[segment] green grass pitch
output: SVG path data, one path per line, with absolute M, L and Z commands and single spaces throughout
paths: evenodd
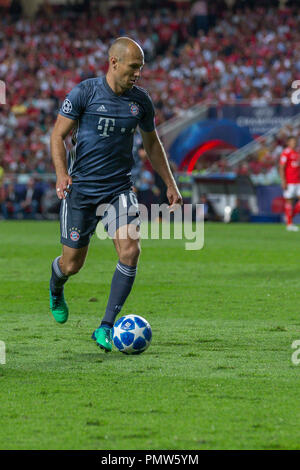
M 60 251 L 57 222 L 0 222 L 0 339 L 6 343 L 6 364 L 0 365 L 0 449 L 296 449 L 300 448 L 299 408 L 300 368 L 292 363 L 292 342 L 300 338 L 299 284 L 300 278 L 300 234 L 286 232 L 283 225 L 240 225 L 206 224 L 204 249 L 197 251 L 185 251 L 182 240 L 144 240 L 137 278 L 132 292 L 122 312 L 140 314 L 151 323 L 154 338 L 148 351 L 139 356 L 125 356 L 114 349 L 111 354 L 104 354 L 90 338 L 104 311 L 117 258 L 110 240 L 101 241 L 94 237 L 86 264 L 80 273 L 70 280 L 65 290 L 70 309 L 69 321 L 64 325 L 57 325 L 50 314 L 48 304 L 48 287 L 51 261 Z

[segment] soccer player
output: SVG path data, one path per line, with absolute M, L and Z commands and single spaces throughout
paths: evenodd
M 107 352 L 112 350 L 112 329 L 114 322 L 131 290 L 135 279 L 140 251 L 140 241 L 138 237 L 130 235 L 130 224 L 136 224 L 138 207 L 135 195 L 131 190 L 132 184 L 130 176 L 133 160 L 132 151 L 134 130 L 139 126 L 145 149 L 153 168 L 160 174 L 166 185 L 170 211 L 177 204 L 182 204 L 182 198 L 171 172 L 164 149 L 158 137 L 154 122 L 154 109 L 151 99 L 146 91 L 136 85 L 144 64 L 144 55 L 140 46 L 130 38 L 122 37 L 115 40 L 109 50 L 109 67 L 106 76 L 85 80 L 73 88 L 64 101 L 58 115 L 51 137 L 51 152 L 57 176 L 56 187 L 58 198 L 62 200 L 60 214 L 62 254 L 53 261 L 50 285 L 50 308 L 56 321 L 63 324 L 67 321 L 69 311 L 64 296 L 64 285 L 71 276 L 77 273 L 83 265 L 87 255 L 90 238 L 102 218 L 96 209 L 102 204 L 107 203 L 114 208 L 114 219 L 107 222 L 107 230 L 115 225 L 116 229 L 113 235 L 113 240 L 119 259 L 112 279 L 110 293 L 105 313 L 99 327 L 93 332 L 92 337 L 101 348 Z M 73 129 L 73 148 L 68 155 L 68 167 L 64 140 Z M 120 208 L 132 206 L 136 207 L 135 213 L 120 216 Z
M 297 140 L 293 135 L 287 138 L 287 146 L 283 151 L 280 157 L 279 168 L 280 175 L 284 199 L 285 197 L 285 206 L 286 228 L 289 231 L 297 231 L 300 229 L 295 225 L 293 223 L 293 217 L 300 212 L 300 157 L 299 153 L 295 151 Z M 298 200 L 293 208 L 293 199 L 297 198 Z

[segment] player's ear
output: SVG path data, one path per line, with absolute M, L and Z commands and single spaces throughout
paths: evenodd
M 110 62 L 114 70 L 115 69 L 117 68 L 117 63 L 118 61 L 116 57 L 115 56 L 111 56 L 113 57 L 110 57 Z

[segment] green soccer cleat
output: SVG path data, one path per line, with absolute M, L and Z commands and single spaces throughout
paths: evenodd
M 105 350 L 105 352 L 111 352 L 112 350 L 112 328 L 103 326 L 98 328 L 93 332 L 91 338 L 96 341 L 97 344 L 100 348 Z
M 50 289 L 50 309 L 54 318 L 57 322 L 62 324 L 66 322 L 68 318 L 69 311 L 68 306 L 65 300 L 63 292 L 60 296 L 56 296 L 52 294 Z

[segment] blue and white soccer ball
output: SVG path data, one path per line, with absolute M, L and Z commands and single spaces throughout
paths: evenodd
M 145 351 L 150 345 L 152 337 L 152 332 L 150 324 L 143 317 L 136 315 L 126 315 L 117 320 L 113 329 L 113 340 L 114 344 L 118 350 L 125 354 L 139 354 Z

